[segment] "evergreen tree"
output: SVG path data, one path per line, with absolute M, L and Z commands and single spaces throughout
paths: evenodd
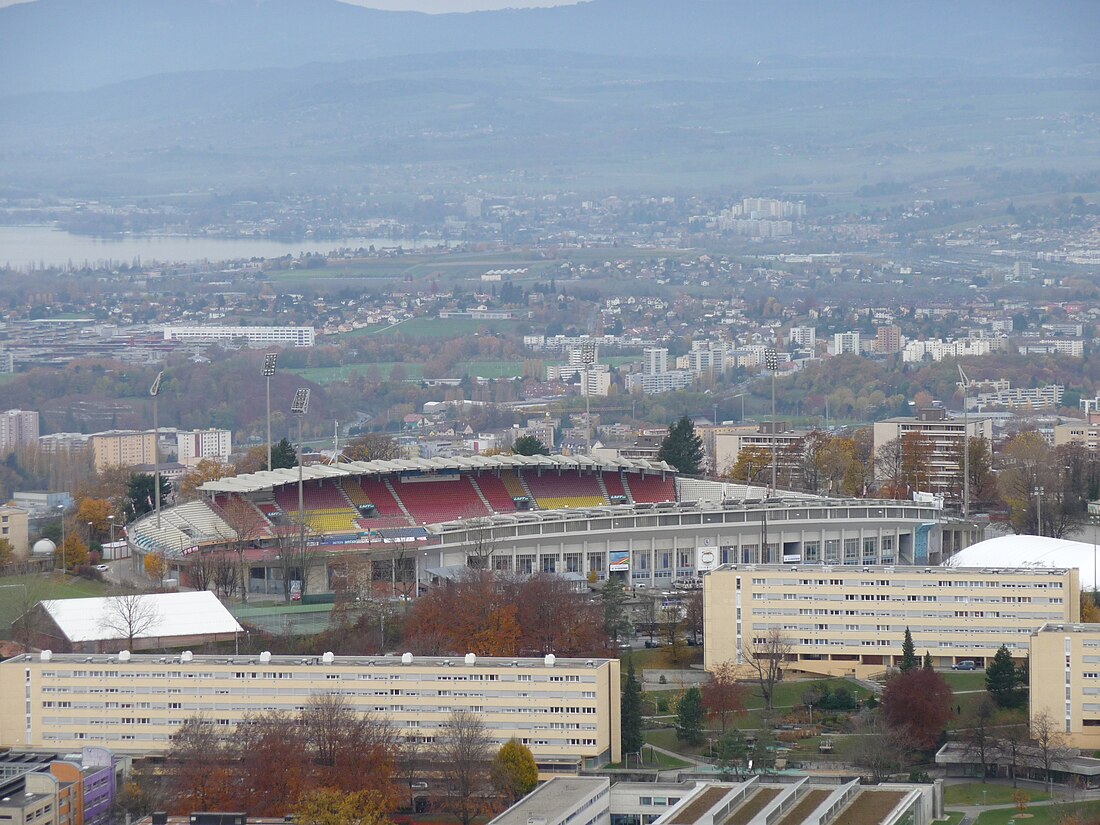
M 924 658 L 923 667 L 926 670 L 934 670 L 933 661 L 930 652 L 926 651 Z
M 656 458 L 674 466 L 682 475 L 695 475 L 699 474 L 705 453 L 702 440 L 696 433 L 691 419 L 685 415 L 669 427 L 668 433 L 662 442 Z
M 987 691 L 999 707 L 1006 708 L 1012 708 L 1020 706 L 1025 698 L 1024 681 L 1021 674 L 1021 670 L 1017 668 L 1006 646 L 1002 645 L 996 653 L 986 672 L 985 682 Z
M 676 732 L 677 738 L 689 744 L 696 745 L 703 741 L 704 711 L 701 692 L 697 686 L 692 686 L 683 693 L 678 704 L 676 722 Z
M 614 642 L 618 643 L 620 637 L 629 634 L 632 625 L 626 610 L 625 604 L 627 597 L 621 577 L 610 575 L 603 588 L 601 594 L 604 618 L 604 629 L 607 634 Z
M 902 673 L 907 673 L 920 667 L 920 662 L 915 651 L 915 646 L 911 634 L 910 629 L 906 626 L 902 649 L 902 659 L 899 668 Z
M 640 684 L 637 680 L 632 657 L 628 657 L 626 680 L 623 689 L 621 703 L 621 749 L 625 759 L 627 754 L 640 752 L 644 743 L 642 731 L 642 693 Z
M 272 445 L 272 469 L 282 469 L 295 467 L 297 462 L 297 453 L 295 448 L 286 437 Z
M 155 474 L 142 474 L 131 475 L 127 490 L 128 509 L 132 510 L 135 518 L 153 511 L 155 507 Z M 160 499 L 162 508 L 166 507 L 168 498 L 171 492 L 171 485 L 162 474 L 160 480 Z
M 512 452 L 517 455 L 527 456 L 538 455 L 550 455 L 549 449 L 541 440 L 534 436 L 530 435 L 524 435 L 517 438 L 512 445 Z

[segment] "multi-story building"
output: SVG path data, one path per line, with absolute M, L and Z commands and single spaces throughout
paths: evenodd
M 833 341 L 833 355 L 838 356 L 848 354 L 853 354 L 857 355 L 861 354 L 861 337 L 858 331 L 845 332 L 835 333 Z
M 648 347 L 643 350 L 643 375 L 658 375 L 668 372 L 668 358 L 669 352 L 667 347 Z
M 82 433 L 66 433 L 62 432 L 39 436 L 38 441 L 39 449 L 45 454 L 67 454 L 74 456 L 81 454 L 89 447 L 90 436 Z
M 1091 451 L 1100 450 L 1100 412 L 1090 412 L 1086 421 L 1078 421 L 1054 425 L 1054 447 L 1070 443 L 1078 443 L 1082 444 Z
M 276 346 L 313 347 L 315 342 L 315 331 L 314 327 L 294 326 L 229 326 L 202 325 L 198 326 L 166 326 L 163 331 L 165 341 L 175 341 L 185 343 L 198 343 L 241 342 L 251 347 Z
M 401 657 L 272 656 L 269 652 L 249 656 L 135 655 L 52 655 L 22 655 L 0 663 L 0 695 L 24 699 L 0 703 L 0 746 L 73 750 L 92 744 L 127 753 L 161 752 L 170 748 L 170 738 L 186 719 L 201 714 L 228 732 L 248 715 L 272 710 L 298 713 L 314 695 L 340 695 L 353 710 L 373 713 L 389 722 L 402 737 L 415 737 L 429 745 L 444 732 L 452 711 L 463 710 L 478 714 L 489 738 L 498 746 L 514 738 L 527 745 L 545 772 L 572 772 L 620 760 L 620 673 L 618 660 L 534 658 L 422 657 L 405 654 Z
M 876 460 L 876 474 L 880 480 L 887 480 L 894 468 L 886 466 L 882 449 L 885 445 L 900 441 L 901 448 L 919 450 L 921 454 L 910 457 L 912 463 L 919 465 L 919 476 L 900 480 L 912 488 L 927 492 L 942 493 L 956 491 L 960 483 L 960 462 L 965 437 L 964 432 L 969 428 L 969 437 L 992 441 L 992 418 L 971 417 L 968 422 L 961 419 L 948 419 L 942 407 L 919 410 L 917 416 L 897 417 L 875 422 L 873 429 L 873 441 Z M 918 436 L 918 444 L 904 445 L 907 436 Z
M 788 668 L 810 673 L 867 676 L 899 663 L 905 631 L 910 630 L 918 655 L 930 654 L 934 665 L 943 668 L 965 659 L 986 664 L 1003 644 L 1020 663 L 1028 656 L 1030 634 L 1047 622 L 1064 623 L 1079 616 L 1080 586 L 1078 569 L 908 567 L 904 566 L 856 566 L 862 554 L 873 556 L 875 550 L 854 537 L 810 553 L 804 548 L 800 565 L 723 565 L 704 577 L 705 666 L 709 670 L 728 660 L 747 667 L 753 646 L 760 647 L 769 637 L 783 640 L 783 655 Z
M 210 429 L 206 430 L 184 431 L 176 432 L 177 453 L 177 460 L 185 466 L 189 467 L 193 466 L 205 458 L 215 459 L 223 463 L 228 461 L 232 451 L 232 437 L 230 431 L 222 429 Z
M 792 348 L 802 349 L 813 353 L 816 348 L 816 330 L 814 327 L 802 326 L 797 327 L 792 327 L 789 332 L 789 343 Z
M 39 415 L 37 411 L 31 411 L 16 409 L 10 409 L 0 413 L 0 456 L 5 455 L 22 446 L 36 443 L 39 436 Z
M 63 796 L 59 780 L 50 773 L 33 771 L 14 776 L 0 782 L 0 820 L 7 825 L 78 825 L 72 819 L 70 794 L 67 790 Z
M 1050 384 L 1041 387 L 1029 388 L 1013 388 L 1005 386 L 995 390 L 979 391 L 974 398 L 968 398 L 969 403 L 980 411 L 992 407 L 1002 407 L 1012 409 L 1028 408 L 1035 409 L 1056 408 L 1061 405 L 1064 394 L 1064 385 Z
M 895 325 L 886 325 L 877 327 L 874 345 L 874 352 L 878 354 L 895 354 L 900 352 L 902 347 L 902 337 L 900 328 Z
M 0 538 L 5 539 L 10 543 L 17 558 L 25 558 L 29 553 L 29 512 L 18 507 L 0 505 Z
M 155 431 L 114 430 L 90 435 L 89 440 L 96 472 L 101 472 L 106 468 L 118 466 L 122 467 L 156 463 Z
M 1047 623 L 1034 631 L 1030 638 L 1029 683 L 1029 709 L 1033 735 L 1037 724 L 1053 723 L 1053 730 L 1064 738 L 1067 745 L 1091 751 L 1100 749 L 1100 624 L 1081 624 L 1068 621 Z
M 777 485 L 784 487 L 793 487 L 792 479 L 797 476 L 803 455 L 804 441 L 810 431 L 787 429 L 787 422 L 764 423 L 757 426 L 740 427 L 714 433 L 715 467 L 719 473 L 725 473 L 735 466 L 742 451 L 750 447 L 768 452 L 770 468 L 771 450 L 775 448 L 775 462 L 777 473 Z M 770 469 L 760 477 L 746 480 L 751 483 L 770 483 Z
M 691 350 L 686 356 L 685 368 L 697 374 L 714 378 L 723 375 L 726 369 L 726 349 L 721 343 L 706 341 L 694 341 Z
M 1083 357 L 1083 340 L 1063 339 L 1044 339 L 1038 341 L 1023 343 L 1018 346 L 1018 352 L 1023 355 L 1036 354 L 1059 354 L 1074 357 Z

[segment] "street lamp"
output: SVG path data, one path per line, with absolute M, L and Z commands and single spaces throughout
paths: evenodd
M 957 366 L 963 393 L 964 430 L 963 437 L 963 490 L 962 507 L 964 520 L 969 517 L 969 439 L 968 396 L 969 380 L 961 365 Z
M 1036 485 L 1033 489 L 1033 493 L 1036 498 L 1037 520 L 1037 526 L 1038 536 L 1042 537 L 1043 533 L 1041 518 L 1042 497 L 1045 491 L 1044 487 L 1040 485 Z
M 295 392 L 291 407 L 291 413 L 297 416 L 298 422 L 298 509 L 299 531 L 299 558 L 305 560 L 305 533 L 303 471 L 304 451 L 302 432 L 302 421 L 308 411 L 310 396 L 310 388 L 299 388 Z M 304 592 L 304 569 L 302 591 Z
M 113 546 L 114 540 L 114 529 L 115 523 L 114 521 L 115 517 L 112 513 L 106 517 L 109 523 L 110 542 Z
M 156 526 L 159 530 L 161 526 L 160 517 L 161 503 L 159 453 L 159 438 L 158 405 L 157 400 L 164 371 L 159 371 L 149 391 L 153 401 L 154 452 L 154 486 L 156 521 Z
M 777 483 L 777 453 L 776 412 L 776 388 L 775 384 L 778 367 L 778 357 L 776 349 L 768 347 L 765 351 L 765 367 L 771 374 L 771 491 L 775 491 Z
M 266 381 L 266 409 L 267 415 L 266 419 L 267 437 L 267 468 L 270 472 L 272 468 L 272 446 L 271 423 L 271 378 L 275 375 L 278 353 L 265 353 L 262 374 Z
M 741 411 L 739 422 L 743 422 L 745 417 L 745 397 L 747 393 L 742 392 L 736 395 L 731 396 L 731 400 L 738 398 L 742 399 L 741 400 Z

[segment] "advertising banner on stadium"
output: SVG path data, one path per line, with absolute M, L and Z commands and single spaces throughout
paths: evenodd
M 719 565 L 719 555 L 713 539 L 708 538 L 703 540 L 702 545 L 697 547 L 696 552 L 696 569 L 699 573 L 716 569 Z
M 608 555 L 609 557 L 609 564 L 608 568 L 610 572 L 626 571 L 630 570 L 630 550 L 611 550 Z

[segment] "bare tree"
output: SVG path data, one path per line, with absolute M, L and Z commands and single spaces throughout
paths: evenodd
M 227 546 L 236 554 L 239 570 L 239 582 L 242 601 L 247 602 L 248 573 L 245 569 L 244 553 L 248 548 L 255 545 L 267 530 L 266 519 L 253 503 L 232 495 L 220 510 L 221 516 L 232 532 L 232 537 Z
M 988 778 L 990 765 L 997 750 L 993 727 L 998 707 L 988 695 L 983 695 L 968 715 L 967 721 L 968 725 L 962 737 L 966 753 L 977 758 L 982 768 L 981 782 L 985 783 Z
M 289 604 L 292 596 L 291 581 L 301 581 L 301 594 L 305 595 L 309 571 L 317 560 L 317 553 L 307 541 L 303 542 L 299 525 L 277 525 L 272 532 L 273 542 L 278 551 L 277 566 L 282 575 L 285 602 Z
M 686 606 L 685 623 L 694 643 L 698 645 L 704 631 L 704 606 L 702 589 L 694 592 L 688 598 Z
M 777 628 L 771 628 L 764 635 L 752 638 L 743 650 L 744 658 L 755 673 L 761 695 L 767 710 L 773 710 L 774 689 L 783 676 L 783 664 L 790 654 L 793 646 L 792 641 Z
M 873 782 L 882 782 L 901 769 L 909 749 L 903 734 L 898 730 L 892 729 L 887 725 L 879 712 L 864 710 L 853 721 L 853 735 L 845 739 L 845 747 L 848 751 L 847 757 L 852 764 L 869 771 Z
M 232 553 L 225 552 L 212 554 L 209 561 L 211 578 L 215 593 L 223 598 L 229 598 L 246 586 L 246 582 L 242 582 L 241 577 L 243 571 L 239 563 Z
M 468 711 L 453 711 L 449 717 L 445 731 L 439 738 L 438 756 L 440 773 L 446 785 L 446 795 L 440 800 L 444 807 L 459 819 L 462 825 L 469 825 L 474 818 L 484 812 L 486 791 L 488 787 L 492 753 L 490 740 L 480 719 L 476 714 Z
M 996 750 L 1001 760 L 1006 761 L 1012 778 L 1013 788 L 1017 787 L 1018 771 L 1021 757 L 1027 748 L 1028 734 L 1026 726 L 1018 724 L 1009 724 L 1000 728 L 1000 735 L 996 742 Z
M 100 625 L 103 630 L 115 634 L 114 639 L 122 638 L 126 640 L 127 650 L 133 650 L 135 638 L 141 636 L 154 627 L 160 619 L 161 615 L 153 595 L 133 592 L 107 598 L 100 619 Z
M 410 808 L 415 810 L 415 795 L 413 786 L 420 774 L 423 755 L 423 747 L 419 736 L 409 735 L 397 744 L 397 759 L 399 771 L 408 791 Z
M 1052 780 L 1052 769 L 1054 762 L 1064 757 L 1065 753 L 1064 738 L 1057 720 L 1052 717 L 1046 710 L 1031 719 L 1031 739 L 1044 771 L 1046 781 L 1049 785 Z
M 472 568 L 482 570 L 489 569 L 492 555 L 496 548 L 497 541 L 493 534 L 493 522 L 487 517 L 480 514 L 475 514 L 466 519 L 467 531 L 467 565 Z

